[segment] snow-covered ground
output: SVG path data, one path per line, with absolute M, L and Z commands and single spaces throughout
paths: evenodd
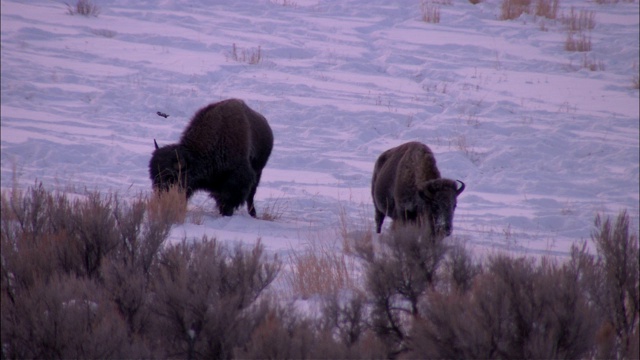
M 627 208 L 637 233 L 639 212 L 639 92 L 631 84 L 638 76 L 639 3 L 624 2 L 606 6 L 583 0 L 560 0 L 560 16 L 574 10 L 594 11 L 595 27 L 588 32 L 593 48 L 588 52 L 566 52 L 567 28 L 561 21 L 526 15 L 511 21 L 499 20 L 500 1 L 488 0 L 476 5 L 460 0 L 430 2 L 441 10 L 439 24 L 421 21 L 421 1 L 357 0 L 154 1 L 95 0 L 101 11 L 96 18 L 68 14 L 65 2 L 47 0 L 1 0 L 1 189 L 24 188 L 41 179 L 46 187 L 82 192 L 84 188 L 128 196 L 150 192 L 148 165 L 155 138 L 160 145 L 176 142 L 193 113 L 208 103 L 232 97 L 240 98 L 267 117 L 275 133 L 275 147 L 255 197 L 258 214 L 270 211 L 280 216 L 274 221 L 252 219 L 244 209 L 230 219 L 219 216 L 212 200 L 202 194 L 191 200 L 189 221 L 173 229 L 172 238 L 208 236 L 251 242 L 260 237 L 270 251 L 283 252 L 301 250 L 309 239 L 336 239 L 341 221 L 355 230 L 374 225 L 369 186 L 374 162 L 382 151 L 408 141 L 422 141 L 433 149 L 443 176 L 464 181 L 468 187 L 459 199 L 453 234 L 478 252 L 504 249 L 518 253 L 565 255 L 572 242 L 589 238 L 595 213 L 614 215 Z M 599 68 L 594 71 L 582 67 L 585 61 Z M 159 111 L 171 115 L 166 119 L 155 114 Z

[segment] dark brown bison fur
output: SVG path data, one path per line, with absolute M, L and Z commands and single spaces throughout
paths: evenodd
M 273 135 L 270 127 L 263 116 L 250 108 L 241 100 L 229 99 L 217 103 L 211 104 L 199 110 L 184 131 L 179 143 L 168 145 L 158 148 L 157 144 L 149 164 L 149 173 L 155 189 L 166 190 L 172 185 L 177 184 L 185 189 L 187 198 L 191 197 L 194 192 L 200 190 L 207 191 L 215 199 L 221 215 L 231 216 L 236 208 L 246 202 L 249 214 L 255 218 L 256 214 L 253 202 L 256 189 L 260 181 L 262 171 L 267 162 L 273 148 Z
M 456 181 L 442 178 L 436 165 L 436 161 L 433 153 L 426 145 L 418 142 L 409 142 L 388 150 L 380 155 L 375 164 L 372 180 L 372 194 L 375 210 L 376 231 L 380 233 L 384 217 L 388 216 L 401 223 L 421 223 L 431 229 L 432 234 L 450 235 L 452 231 L 453 214 L 457 203 L 457 196 L 464 190 L 465 184 L 458 180 L 461 185 L 459 189 Z

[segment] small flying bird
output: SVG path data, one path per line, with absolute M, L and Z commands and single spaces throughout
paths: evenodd
M 165 113 L 158 111 L 157 114 L 158 115 L 165 118 L 169 117 L 169 115 Z

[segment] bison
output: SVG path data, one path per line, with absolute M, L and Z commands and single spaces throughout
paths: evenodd
M 199 110 L 191 120 L 182 135 L 179 143 L 159 147 L 154 139 L 155 147 L 149 165 L 149 173 L 155 190 L 168 190 L 170 186 L 177 185 L 185 190 L 188 200 L 196 190 L 206 190 L 215 200 L 222 216 L 231 216 L 236 208 L 246 202 L 248 212 L 252 217 L 256 217 L 253 199 L 264 168 L 273 149 L 273 133 L 265 117 L 248 107 L 242 100 L 230 99 L 211 104 Z
M 388 216 L 402 224 L 411 223 L 428 226 L 432 235 L 447 236 L 451 235 L 453 217 L 458 195 L 464 190 L 465 185 L 461 180 L 454 181 L 449 179 L 441 178 L 433 152 L 424 144 L 417 142 L 409 142 L 383 152 L 375 163 L 372 181 L 372 194 L 375 210 L 376 232 L 380 233 L 384 217 Z

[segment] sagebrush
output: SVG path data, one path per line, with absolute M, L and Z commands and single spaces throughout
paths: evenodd
M 311 317 L 269 290 L 284 264 L 275 256 L 270 256 L 258 239 L 254 245 L 230 244 L 206 237 L 166 243 L 173 222 L 170 217 L 152 215 L 151 200 L 142 195 L 126 201 L 116 194 L 90 193 L 72 197 L 46 190 L 40 183 L 24 191 L 2 192 L 0 241 L 2 257 L 0 278 L 2 358 L 183 358 L 187 359 L 234 358 L 632 358 L 638 354 L 639 291 L 637 231 L 631 230 L 629 216 L 623 211 L 614 219 L 597 215 L 592 240 L 596 253 L 589 252 L 585 243 L 573 245 L 568 260 L 494 255 L 484 259 L 474 258 L 465 247 L 448 239 L 435 239 L 419 227 L 398 227 L 377 238 L 365 231 L 336 231 L 337 238 L 343 237 L 345 252 L 330 255 L 327 264 L 310 270 L 320 273 L 349 261 L 360 264 L 362 286 L 341 283 L 312 291 L 322 306 Z M 318 262 L 327 248 L 315 248 Z

